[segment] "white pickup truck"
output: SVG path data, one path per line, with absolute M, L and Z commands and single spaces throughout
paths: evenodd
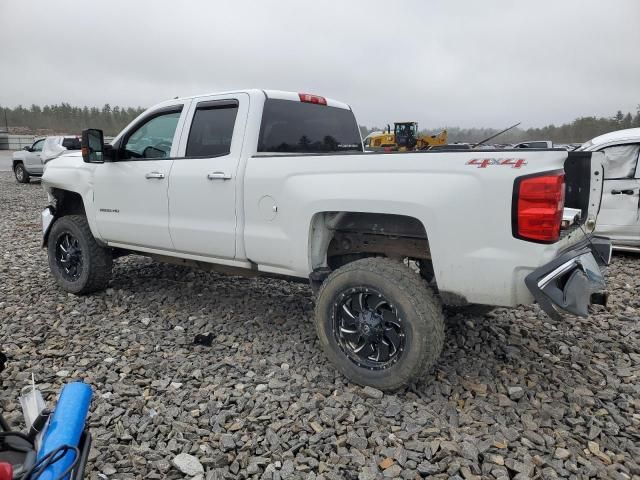
M 47 245 L 51 272 L 61 288 L 78 295 L 102 289 L 109 283 L 113 258 L 133 252 L 160 260 L 237 274 L 264 275 L 308 281 L 317 293 L 316 326 L 320 343 L 333 363 L 351 380 L 388 391 L 402 386 L 428 371 L 442 350 L 444 333 L 443 304 L 459 307 L 475 305 L 513 306 L 535 302 L 557 319 L 562 311 L 585 316 L 590 302 L 602 303 L 604 283 L 599 266 L 610 261 L 609 240 L 593 237 L 602 189 L 601 154 L 571 153 L 564 150 L 479 150 L 396 153 L 364 153 L 357 122 L 349 105 L 318 96 L 277 91 L 249 90 L 168 100 L 147 110 L 105 146 L 101 130 L 84 130 L 82 152 L 65 154 L 48 163 L 42 181 L 52 204 L 43 211 L 43 245 Z

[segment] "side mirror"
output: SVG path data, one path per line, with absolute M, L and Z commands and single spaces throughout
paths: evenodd
M 88 129 L 82 131 L 82 137 L 81 148 L 83 160 L 86 163 L 103 163 L 104 140 L 103 131 L 98 129 Z
M 24 150 L 28 152 L 31 152 L 31 148 L 30 146 L 27 146 L 23 147 L 23 151 Z

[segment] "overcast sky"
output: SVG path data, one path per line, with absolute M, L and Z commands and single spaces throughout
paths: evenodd
M 313 1 L 295 0 L 272 1 L 120 0 L 0 0 L 0 104 L 9 106 L 67 102 L 78 105 L 103 105 L 148 106 L 171 97 L 253 87 L 315 93 L 351 103 L 361 124 L 372 126 L 400 120 L 418 120 L 421 127 L 458 126 L 502 127 L 522 120 L 524 127 L 557 124 L 588 115 L 612 116 L 617 110 L 633 111 L 640 102 L 640 0 L 546 0 L 526 1 L 498 0 Z

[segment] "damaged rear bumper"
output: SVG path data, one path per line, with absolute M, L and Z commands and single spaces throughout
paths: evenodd
M 588 315 L 588 306 L 593 303 L 605 305 L 607 295 L 603 292 L 606 286 L 600 266 L 610 264 L 611 254 L 611 243 L 609 239 L 601 237 L 592 237 L 562 254 L 552 261 L 534 271 L 525 278 L 525 283 L 539 305 L 553 319 L 562 319 L 562 313 L 568 313 L 585 317 Z

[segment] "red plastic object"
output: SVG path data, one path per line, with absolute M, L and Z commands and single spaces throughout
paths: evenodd
M 327 105 L 327 102 L 325 98 L 321 96 L 304 93 L 299 93 L 299 97 L 301 102 L 317 104 L 322 105 Z
M 13 468 L 11 464 L 7 463 L 0 463 L 0 480 L 12 480 L 13 478 Z

